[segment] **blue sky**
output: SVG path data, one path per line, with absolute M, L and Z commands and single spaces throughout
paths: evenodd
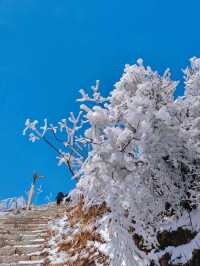
M 97 79 L 101 79 L 103 93 L 108 94 L 120 76 L 126 63 L 134 63 L 138 57 L 142 57 L 146 63 L 162 73 L 166 67 L 170 67 L 173 72 L 173 79 L 180 79 L 182 75 L 181 71 L 188 63 L 188 59 L 194 55 L 200 56 L 199 12 L 200 8 L 200 1 L 196 0 L 187 1 L 135 0 L 48 0 L 0 0 L 0 145 L 1 149 L 0 158 L 0 199 L 24 194 L 30 184 L 33 170 L 47 177 L 42 183 L 44 191 L 36 199 L 37 203 L 44 202 L 46 196 L 52 192 L 52 200 L 58 191 L 68 191 L 74 186 L 69 174 L 64 167 L 58 167 L 55 154 L 43 143 L 31 144 L 22 134 L 26 117 L 35 118 L 41 121 L 47 116 L 52 123 L 67 116 L 70 111 L 78 111 L 78 104 L 74 101 L 79 95 L 77 91 L 81 88 L 89 88 Z M 183 82 L 179 87 L 177 94 L 183 94 Z

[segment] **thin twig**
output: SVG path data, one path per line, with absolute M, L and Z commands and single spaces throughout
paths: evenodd
M 70 160 L 66 159 L 64 155 L 60 152 L 58 148 L 51 143 L 45 136 L 44 136 L 41 138 L 53 149 L 63 158 L 64 158 L 65 161 L 69 170 L 72 175 L 73 176 L 74 176 L 74 172 L 71 166 L 71 164 Z

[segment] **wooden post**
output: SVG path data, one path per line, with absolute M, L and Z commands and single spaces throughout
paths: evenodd
M 41 177 L 43 176 L 39 176 L 37 173 L 33 173 L 33 181 L 29 192 L 28 201 L 27 205 L 26 210 L 30 210 L 31 208 L 32 200 L 35 189 L 36 183 L 36 181 Z

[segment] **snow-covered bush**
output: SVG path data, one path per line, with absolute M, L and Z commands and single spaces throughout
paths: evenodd
M 79 102 L 91 102 L 89 105 L 82 103 L 80 107 L 81 111 L 77 118 L 71 113 L 69 121 L 73 125 L 69 127 L 67 119 L 62 119 L 57 126 L 50 125 L 45 118 L 45 124 L 41 129 L 37 129 L 37 121 L 31 122 L 28 118 L 25 130 L 31 130 L 30 140 L 34 141 L 42 139 L 57 151 L 60 163 L 66 163 L 74 177 L 77 178 L 77 185 L 72 194 L 72 198 L 83 193 L 87 205 L 100 204 L 105 201 L 111 210 L 112 232 L 111 238 L 113 247 L 112 264 L 116 266 L 127 265 L 125 266 L 140 265 L 140 252 L 133 242 L 130 232 L 130 228 L 134 227 L 134 233 L 142 237 L 144 248 L 149 249 L 157 245 L 157 232 L 161 230 L 167 216 L 174 215 L 177 219 L 187 212 L 189 216 L 191 210 L 199 207 L 200 191 L 200 91 L 200 59 L 193 57 L 191 61 L 191 66 L 184 71 L 185 85 L 185 96 L 174 100 L 173 95 L 178 82 L 171 80 L 169 68 L 162 76 L 155 72 L 149 67 L 144 67 L 142 59 L 139 59 L 135 65 L 126 65 L 124 73 L 108 98 L 102 97 L 99 91 L 99 81 L 92 89 L 93 93 L 91 97 L 84 90 L 80 90 L 82 97 Z M 55 147 L 47 138 L 50 131 L 57 141 L 64 145 L 64 150 Z M 64 138 L 57 134 L 58 129 L 66 134 Z

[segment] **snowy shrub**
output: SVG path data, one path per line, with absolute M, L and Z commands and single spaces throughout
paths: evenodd
M 134 233 L 142 237 L 144 246 L 147 250 L 157 246 L 157 233 L 162 227 L 165 217 L 173 214 L 178 219 L 186 211 L 189 215 L 191 210 L 199 207 L 200 193 L 199 177 L 200 165 L 200 59 L 193 57 L 191 61 L 191 66 L 184 71 L 185 85 L 185 96 L 174 100 L 173 94 L 179 82 L 171 80 L 169 68 L 162 76 L 155 72 L 149 67 L 144 67 L 142 59 L 139 59 L 135 65 L 126 65 L 120 81 L 116 83 L 114 88 L 109 97 L 102 97 L 99 91 L 99 81 L 92 89 L 92 96 L 81 89 L 81 111 L 77 118 L 71 113 L 69 121 L 62 119 L 56 127 L 48 123 L 46 119 L 43 127 L 38 129 L 36 121 L 27 120 L 25 131 L 30 130 L 30 141 L 36 141 L 42 139 L 57 151 L 60 164 L 65 162 L 78 183 L 71 197 L 83 194 L 87 205 L 100 204 L 105 201 L 111 210 L 112 232 L 111 238 L 113 250 L 113 258 L 112 265 L 119 266 L 140 265 L 140 250 L 133 244 L 130 228 L 134 227 Z M 64 149 L 59 149 L 48 140 L 48 133 L 52 134 L 57 142 L 63 144 Z

